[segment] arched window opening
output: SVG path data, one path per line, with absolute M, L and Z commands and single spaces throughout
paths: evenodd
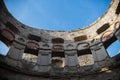
M 56 52 L 52 51 L 52 57 L 65 57 L 65 53 L 63 52 Z
M 63 45 L 58 44 L 60 45 L 55 44 L 57 45 L 53 45 L 52 50 L 53 52 L 57 52 L 58 54 L 64 52 L 64 48 Z
M 3 29 L 1 32 L 0 36 L 0 40 L 5 43 L 8 47 L 11 46 L 12 43 L 15 38 L 15 34 L 14 36 L 13 32 L 11 32 L 11 31 L 7 29 Z
M 38 55 L 38 51 L 37 51 L 30 49 L 29 49 L 26 47 L 23 54 L 22 58 L 24 61 L 36 63 L 37 61 Z
M 25 51 L 25 53 L 30 53 L 34 55 L 38 55 L 38 50 L 39 52 L 38 48 L 39 50 L 39 45 L 37 43 L 30 41 L 26 44 Z
M 24 53 L 22 57 L 23 60 L 27 62 L 29 62 L 36 63 L 37 61 L 37 56 L 32 54 L 26 53 Z
M 74 40 L 75 42 L 80 41 L 87 40 L 87 35 L 83 35 L 81 36 L 75 37 Z
M 4 43 L 0 40 L 0 55 L 6 56 L 9 50 L 9 47 Z
M 115 56 L 119 53 L 120 53 L 120 42 L 117 40 L 110 45 L 109 46 L 107 49 L 107 51 L 110 57 L 114 57 Z
M 37 41 L 38 42 L 42 41 L 41 40 L 41 37 L 35 35 L 29 34 L 28 37 L 28 39 Z
M 111 24 L 107 23 L 105 24 L 96 31 L 98 35 L 99 34 L 100 34 L 105 31 L 111 26 L 109 25 Z
M 80 66 L 84 66 L 93 65 L 94 63 L 93 55 L 92 54 L 89 48 L 88 50 L 78 51 L 78 61 Z
M 94 64 L 94 60 L 92 54 L 85 54 L 87 55 L 82 55 L 78 57 L 78 61 L 80 66 L 84 66 L 93 65 Z
M 65 58 L 61 57 L 52 57 L 52 61 L 50 62 L 52 62 L 52 66 L 56 68 L 63 68 L 65 64 Z
M 8 22 L 4 25 L 6 25 L 8 29 L 9 29 L 13 32 L 17 34 L 21 32 L 12 24 L 13 23 Z
M 116 10 L 116 14 L 119 14 L 120 12 L 120 1 L 119 3 Z
M 111 43 L 115 42 L 117 39 L 115 35 L 113 36 L 107 40 L 105 42 L 104 40 L 104 44 L 103 42 L 105 48 L 106 48 L 111 45 Z
M 64 43 L 64 39 L 60 38 L 54 38 L 53 40 L 52 38 L 52 43 Z
M 52 52 L 52 56 L 51 63 L 52 61 L 52 66 L 56 68 L 63 68 L 65 65 L 65 56 L 64 52 Z

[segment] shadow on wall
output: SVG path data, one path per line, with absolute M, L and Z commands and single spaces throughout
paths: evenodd
M 0 80 L 7 80 L 9 79 L 1 76 L 0 75 Z

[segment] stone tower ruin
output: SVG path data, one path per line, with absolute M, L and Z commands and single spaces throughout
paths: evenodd
M 106 50 L 111 44 L 117 40 L 119 40 L 120 42 L 120 0 L 112 0 L 110 5 L 108 9 L 105 14 L 96 20 L 96 21 L 82 29 L 64 32 L 65 31 L 55 31 L 49 30 L 37 29 L 27 26 L 14 18 L 9 12 L 6 7 L 3 0 L 0 0 L 0 40 L 9 47 L 9 51 L 7 55 L 5 56 L 0 55 L 0 80 L 120 80 L 120 54 L 115 55 L 117 56 L 111 57 L 109 56 Z

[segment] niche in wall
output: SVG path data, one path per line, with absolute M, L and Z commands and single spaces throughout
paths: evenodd
M 51 63 L 52 61 L 52 66 L 58 68 L 63 68 L 64 67 L 65 59 L 66 58 L 60 57 L 52 57 Z
M 38 56 L 28 53 L 24 53 L 22 57 L 22 59 L 28 62 L 31 62 L 36 63 L 37 62 L 37 58 Z
M 41 37 L 35 35 L 29 34 L 28 37 L 28 39 L 33 40 L 39 42 L 41 41 Z
M 54 38 L 53 40 L 52 38 L 52 43 L 64 43 L 64 39 L 60 38 Z
M 7 28 L 11 30 L 13 32 L 17 34 L 21 32 L 12 24 L 13 23 L 8 22 L 5 24 Z
M 64 65 L 65 61 L 65 56 L 64 52 L 56 52 L 52 51 L 52 56 L 51 63 L 52 61 L 52 66 L 58 68 L 63 68 L 65 64 Z
M 81 36 L 75 37 L 74 40 L 75 42 L 80 41 L 87 40 L 87 35 L 83 35 Z
M 62 44 L 64 43 L 64 39 L 60 38 L 55 38 L 53 39 L 52 40 L 53 45 L 52 48 L 53 53 L 56 52 L 58 52 L 55 54 L 58 54 L 64 51 L 64 48 Z
M 93 55 L 92 54 L 90 50 L 91 49 L 85 49 L 87 50 L 78 51 L 78 61 L 80 66 L 84 66 L 93 65 L 94 63 Z
M 15 35 L 14 35 L 12 31 L 11 33 L 11 31 L 7 29 L 4 29 L 1 31 L 0 38 L 5 44 L 6 42 L 6 45 L 11 45 L 13 40 L 15 39 Z
M 29 62 L 37 62 L 38 55 L 38 51 L 37 50 L 29 49 L 26 47 L 23 54 L 22 59 Z
M 105 24 L 99 28 L 96 32 L 98 33 L 96 34 L 100 34 L 105 31 L 110 27 L 109 23 L 107 23 Z
M 24 53 L 22 59 L 26 61 L 33 62 L 37 62 L 38 54 L 38 49 L 39 47 L 36 43 L 32 42 L 28 42 L 25 48 Z

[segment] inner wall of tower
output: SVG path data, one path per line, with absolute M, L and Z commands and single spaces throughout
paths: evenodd
M 13 17 L 8 11 L 4 4 L 3 0 L 0 0 L 0 41 L 2 41 L 9 49 L 9 50 L 6 56 L 4 56 L 0 55 L 0 80 L 120 80 L 120 67 L 119 69 L 120 63 L 120 56 L 119 51 L 116 56 L 112 57 L 110 57 L 106 49 L 114 42 L 117 40 L 120 41 L 120 1 L 118 0 L 112 0 L 110 5 L 108 9 L 104 15 L 97 20 L 91 24 L 82 29 L 75 30 L 66 32 L 62 31 L 56 31 L 48 30 L 36 29 L 25 25 L 20 22 Z

